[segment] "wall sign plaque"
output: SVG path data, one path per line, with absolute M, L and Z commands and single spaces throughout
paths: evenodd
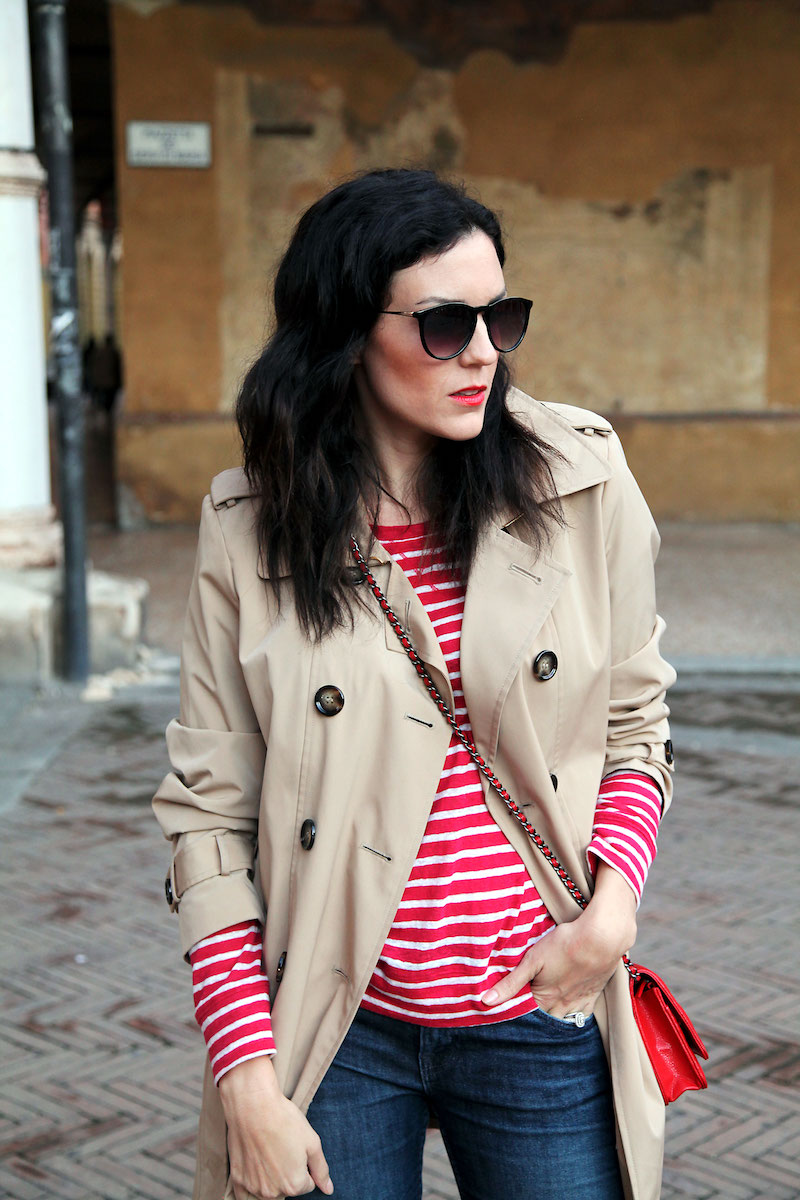
M 140 121 L 128 121 L 126 125 L 126 163 L 132 167 L 172 167 L 202 169 L 211 166 L 211 125 L 206 122 Z

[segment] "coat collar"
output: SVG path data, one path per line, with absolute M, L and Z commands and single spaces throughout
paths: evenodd
M 598 443 L 612 432 L 612 427 L 606 419 L 588 411 L 571 406 L 540 403 L 516 388 L 510 388 L 507 402 L 509 409 L 558 454 L 550 462 L 556 494 L 561 498 L 608 480 L 610 472 L 606 456 L 594 443 L 596 434 Z
M 572 572 L 554 559 L 547 544 L 541 550 L 524 541 L 514 513 L 501 514 L 481 542 L 469 577 L 461 636 L 461 661 L 466 703 L 475 741 L 489 760 L 495 756 L 503 704 L 513 682 Z M 613 429 L 605 419 L 575 407 L 541 404 L 517 389 L 510 389 L 508 407 L 558 453 L 550 459 L 555 493 L 561 499 L 606 481 L 611 476 L 602 441 Z
M 475 739 L 489 758 L 494 755 L 503 703 L 527 651 L 546 620 L 571 572 L 552 557 L 545 546 L 543 552 L 523 541 L 516 527 L 516 514 L 507 511 L 499 514 L 482 539 L 468 581 L 461 638 L 461 661 L 467 707 Z M 605 481 L 611 473 L 605 457 L 592 443 L 595 434 L 599 440 L 612 431 L 608 421 L 584 410 L 540 403 L 514 388 L 509 394 L 509 408 L 536 432 L 539 437 L 559 453 L 551 461 L 555 491 L 560 499 Z M 409 581 L 380 542 L 373 543 L 371 562 L 388 600 L 449 702 L 453 702 L 446 666 L 431 621 Z M 398 653 L 406 653 L 387 621 L 385 634 L 387 648 Z

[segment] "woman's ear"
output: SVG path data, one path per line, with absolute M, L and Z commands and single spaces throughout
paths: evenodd
M 369 339 L 368 335 L 363 334 L 353 339 L 354 343 L 351 349 L 350 358 L 350 362 L 353 368 L 359 367 L 363 366 L 363 354 Z

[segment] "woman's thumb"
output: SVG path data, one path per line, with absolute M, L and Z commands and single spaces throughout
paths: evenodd
M 524 986 L 530 982 L 530 971 L 525 969 L 524 965 L 520 964 L 500 980 L 480 998 L 482 1003 L 491 1007 L 495 1006 L 515 996 Z

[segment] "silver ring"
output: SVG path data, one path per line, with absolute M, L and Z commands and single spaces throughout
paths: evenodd
M 586 1022 L 586 1015 L 582 1010 L 577 1010 L 565 1015 L 562 1019 L 565 1021 L 572 1023 L 579 1028 L 583 1028 Z

